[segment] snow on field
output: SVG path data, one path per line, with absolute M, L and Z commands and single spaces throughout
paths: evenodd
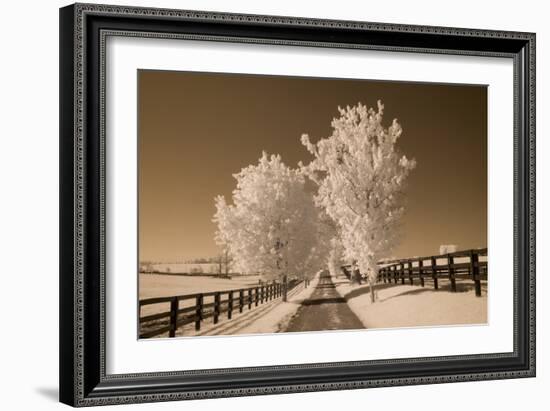
M 219 291 L 251 287 L 257 285 L 260 278 L 259 276 L 234 276 L 230 279 L 202 276 L 169 275 L 155 274 L 139 274 L 139 294 L 140 299 L 156 297 L 190 294 L 201 292 Z
M 162 297 L 191 294 L 202 292 L 220 291 L 253 287 L 257 285 L 260 278 L 259 276 L 234 276 L 230 279 L 201 276 L 168 275 L 156 274 L 145 274 L 141 273 L 139 276 L 139 299 L 142 300 L 147 298 Z M 169 303 L 163 303 L 144 306 L 142 309 L 142 315 L 148 315 L 169 310 Z M 186 305 L 182 303 L 182 307 Z
M 383 328 L 446 325 L 469 324 L 487 324 L 487 296 L 485 284 L 482 288 L 482 297 L 476 297 L 472 282 L 465 280 L 457 280 L 457 293 L 448 292 L 448 282 L 440 280 L 440 290 L 434 290 L 431 281 L 426 281 L 425 288 L 418 285 L 386 284 L 382 283 L 376 284 L 377 298 L 376 303 L 371 303 L 369 286 L 365 284 L 360 285 L 352 284 L 344 277 L 337 277 L 333 280 L 340 295 L 345 298 L 349 306 L 367 328 Z
M 288 302 L 283 302 L 281 297 L 254 307 L 249 311 L 246 304 L 243 313 L 239 313 L 238 309 L 233 311 L 232 319 L 228 321 L 226 312 L 220 315 L 218 324 L 213 324 L 212 316 L 201 323 L 201 331 L 195 331 L 193 323 L 178 328 L 175 336 L 222 335 L 272 333 L 284 331 L 291 318 L 299 308 L 302 301 L 310 297 L 318 281 L 318 275 L 311 281 L 309 286 L 305 288 L 303 283 L 288 293 Z M 148 274 L 140 274 L 140 299 L 155 297 L 189 294 L 200 292 L 219 291 L 252 287 L 258 284 L 259 276 L 252 276 L 234 277 L 230 280 L 217 278 Z M 148 315 L 169 310 L 169 303 L 162 303 L 142 307 L 141 315 Z M 180 307 L 194 304 L 194 300 L 186 300 Z M 166 333 L 157 337 L 167 337 Z
M 222 321 L 218 324 L 204 327 L 195 335 L 235 335 L 252 334 L 284 332 L 287 325 L 300 306 L 303 301 L 310 297 L 316 286 L 318 281 L 318 274 L 311 281 L 309 286 L 305 288 L 303 283 L 298 286 L 288 294 L 287 302 L 283 302 L 281 298 L 272 301 L 249 311 L 246 310 L 241 314 L 234 315 L 231 321 Z
M 219 271 L 219 264 L 215 263 L 154 263 L 149 266 L 154 272 L 167 273 L 194 273 L 217 274 Z

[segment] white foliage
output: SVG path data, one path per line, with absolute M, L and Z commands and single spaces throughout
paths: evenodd
M 397 151 L 396 143 L 403 130 L 395 119 L 389 128 L 384 128 L 382 124 L 384 106 L 378 101 L 378 110 L 370 109 L 360 103 L 355 107 L 339 108 L 340 117 L 332 120 L 333 131 L 331 136 L 313 144 L 307 135 L 302 136 L 301 142 L 315 158 L 310 164 L 301 168 L 320 186 L 315 200 L 337 224 L 341 237 L 344 259 L 357 265 L 362 274 L 367 274 L 371 283 L 375 281 L 377 269 L 377 261 L 391 251 L 396 242 L 397 226 L 404 210 L 400 197 L 406 178 L 415 165 L 415 161 L 408 159 Z
M 269 156 L 264 152 L 257 165 L 250 165 L 234 175 L 238 185 L 232 195 L 232 204 L 228 204 L 223 196 L 215 198 L 216 210 L 213 220 L 217 225 L 216 240 L 218 244 L 226 248 L 233 259 L 235 269 L 240 272 L 259 273 L 266 279 L 280 278 L 284 275 L 303 277 L 312 277 L 323 264 L 320 256 L 323 251 L 323 244 L 320 233 L 319 212 L 314 203 L 313 195 L 306 190 L 306 179 L 300 170 L 295 170 L 286 166 L 278 155 Z
M 342 268 L 341 270 L 343 255 L 343 246 L 341 240 L 339 236 L 336 236 L 331 239 L 330 244 L 331 247 L 329 252 L 328 259 L 328 269 L 332 277 L 336 277 L 342 274 Z

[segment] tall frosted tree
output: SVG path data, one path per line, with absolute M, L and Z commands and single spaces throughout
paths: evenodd
M 332 135 L 313 144 L 307 135 L 303 135 L 301 142 L 315 158 L 306 166 L 301 165 L 303 170 L 318 184 L 318 192 L 315 198 L 316 204 L 323 208 L 338 226 L 344 258 L 367 276 L 371 291 L 371 300 L 375 300 L 374 288 L 377 274 L 377 261 L 389 254 L 396 243 L 399 221 L 404 211 L 403 200 L 403 189 L 407 177 L 417 164 L 397 151 L 396 143 L 403 130 L 395 118 L 387 129 L 382 125 L 384 105 L 378 100 L 378 110 L 368 108 L 360 103 L 355 107 L 339 108 L 340 117 L 332 120 Z
M 259 273 L 266 279 L 282 279 L 286 274 L 309 279 L 322 265 L 320 258 L 324 245 L 320 238 L 319 210 L 315 206 L 313 194 L 306 189 L 307 177 L 299 170 L 289 168 L 282 161 L 280 156 L 263 154 L 257 165 L 250 165 L 234 175 L 238 185 L 232 194 L 232 204 L 228 204 L 223 196 L 219 196 L 215 199 L 216 211 L 213 220 L 217 225 L 216 240 L 218 244 L 228 250 L 233 260 L 234 268 L 240 272 Z

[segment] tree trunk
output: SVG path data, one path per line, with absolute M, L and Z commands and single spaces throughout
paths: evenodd
M 361 274 L 358 268 L 355 268 L 353 271 L 353 281 L 360 285 L 362 283 L 362 279 Z
M 375 301 L 376 296 L 375 295 L 375 289 L 374 291 L 375 282 L 371 279 L 369 277 L 369 285 L 370 291 L 371 303 L 374 303 Z

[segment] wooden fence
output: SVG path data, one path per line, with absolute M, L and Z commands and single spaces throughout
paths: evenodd
M 377 280 L 386 283 L 403 284 L 407 281 L 412 286 L 416 279 L 424 288 L 426 279 L 432 279 L 434 289 L 439 289 L 439 279 L 444 279 L 450 281 L 450 290 L 456 293 L 456 279 L 463 279 L 470 280 L 474 282 L 476 296 L 481 296 L 481 282 L 487 280 L 487 248 L 466 250 L 442 255 L 385 261 L 379 261 L 379 266 Z M 346 277 L 351 278 L 351 265 L 341 267 Z
M 218 323 L 221 315 L 226 313 L 228 321 L 232 319 L 233 313 L 237 311 L 241 313 L 246 309 L 250 310 L 259 305 L 277 298 L 281 297 L 303 282 L 305 286 L 309 285 L 309 280 L 292 279 L 286 283 L 280 283 L 276 282 L 243 289 L 199 293 L 166 297 L 144 299 L 139 301 L 140 315 L 140 338 L 150 338 L 168 332 L 168 337 L 174 337 L 178 328 L 194 322 L 196 332 L 200 330 L 202 322 L 212 316 L 214 325 Z M 142 316 L 142 307 L 154 304 L 160 304 L 169 305 L 169 310 L 158 313 Z

